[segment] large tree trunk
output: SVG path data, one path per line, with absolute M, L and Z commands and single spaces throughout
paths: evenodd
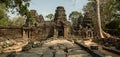
M 100 12 L 100 0 L 96 0 L 97 4 L 97 16 L 98 20 L 97 18 L 97 22 L 96 26 L 97 24 L 96 28 L 96 32 L 98 37 L 103 38 L 104 38 L 103 34 L 102 33 L 101 23 Z

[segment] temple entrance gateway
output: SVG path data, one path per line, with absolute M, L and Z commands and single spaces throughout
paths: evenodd
M 56 8 L 55 16 L 54 21 L 54 37 L 61 37 L 59 36 L 67 37 L 68 36 L 68 32 L 69 32 L 68 28 L 70 28 L 70 22 L 68 21 L 67 20 L 64 7 L 60 6 Z
M 58 38 L 60 36 L 64 36 L 64 27 L 62 26 L 63 27 L 59 27 L 58 32 Z
M 67 20 L 64 7 L 60 6 L 59 5 L 56 9 L 55 14 L 53 15 L 55 15 L 53 20 L 51 21 L 45 21 L 42 15 L 37 15 L 39 14 L 35 11 L 37 10 L 31 10 L 32 15 L 35 20 L 36 21 L 32 24 L 30 24 L 30 27 L 27 23 L 28 23 L 31 21 L 27 20 L 29 21 L 26 21 L 26 25 L 25 23 L 24 27 L 32 30 L 30 30 L 31 33 L 27 36 L 29 37 L 30 35 L 30 38 L 33 37 L 37 38 L 38 40 L 39 38 L 42 39 L 53 37 L 57 38 L 58 37 L 62 36 L 63 37 L 67 37 L 69 32 L 70 26 L 70 22 L 68 21 Z M 27 34 L 27 31 L 26 32 Z

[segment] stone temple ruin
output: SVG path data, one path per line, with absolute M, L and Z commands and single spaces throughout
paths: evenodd
M 94 29 L 93 26 L 93 22 L 92 17 L 91 19 L 88 15 L 88 13 L 85 13 L 83 17 L 79 17 L 77 21 L 77 24 L 74 26 L 73 24 L 72 31 L 73 33 L 72 34 L 76 36 L 79 36 L 81 38 L 90 38 L 94 37 L 93 32 L 94 32 L 93 29 Z
M 67 20 L 64 7 L 60 6 L 56 8 L 54 20 L 52 21 L 45 21 L 42 15 L 38 15 L 37 11 L 35 10 L 31 10 L 32 15 L 35 20 L 31 25 L 30 20 L 31 19 L 26 19 L 26 21 L 25 25 L 22 26 L 24 27 L 0 27 L 0 48 L 4 48 L 5 49 L 0 49 L 0 57 L 2 56 L 11 57 L 29 57 L 102 57 L 100 56 L 94 56 L 96 55 L 100 55 L 95 53 L 97 53 L 96 51 L 98 51 L 99 52 L 98 46 L 94 46 L 95 44 L 95 43 L 87 41 L 85 42 L 84 40 L 82 41 L 78 41 L 77 37 L 74 37 L 72 39 L 68 36 L 73 34 L 70 34 L 70 29 L 71 25 L 69 21 L 67 21 Z M 84 17 L 78 20 L 78 29 L 75 30 L 81 35 L 78 35 L 83 37 L 78 37 L 79 38 L 89 38 L 93 37 L 93 26 L 92 19 L 88 17 L 87 16 L 87 12 Z M 120 40 L 117 40 L 113 38 L 112 39 L 108 38 L 97 39 L 93 38 L 95 40 L 93 41 L 99 42 L 99 44 L 103 45 L 107 47 L 111 46 L 115 46 L 115 48 L 120 49 Z M 94 45 L 87 48 L 86 45 L 87 45 L 86 43 L 91 43 L 91 45 Z M 5 54 L 1 53 L 4 52 L 11 52 L 11 53 Z M 12 52 L 10 51 L 22 51 L 18 53 L 15 52 Z M 70 39 L 63 39 L 65 38 L 69 38 Z M 37 40 L 38 41 L 33 41 L 35 40 L 34 39 Z M 92 50 L 89 48 L 94 49 Z M 58 38 L 60 39 L 55 39 Z M 46 41 L 41 41 L 44 40 Z M 106 49 L 105 47 L 103 48 Z M 93 51 L 94 50 L 95 50 L 95 52 Z M 113 51 L 115 52 L 114 49 Z M 76 26 L 75 28 L 77 28 Z M 74 36 L 76 36 L 75 34 Z M 31 38 L 35 38 L 33 39 Z M 86 40 L 88 39 L 84 39 Z M 101 52 L 100 54 L 102 54 Z M 52 37 L 54 38 L 51 38 Z M 28 39 L 29 38 L 31 39 Z M 49 38 L 51 39 L 48 39 Z M 46 40 L 47 39 L 49 40 Z
M 71 23 L 67 21 L 65 11 L 63 7 L 57 7 L 54 20 L 54 34 L 55 38 L 57 36 L 62 36 L 67 37 L 69 32 L 70 24 Z
M 45 39 L 53 37 L 57 38 L 60 37 L 64 37 L 64 38 L 68 37 L 71 33 L 70 34 L 70 29 L 71 25 L 69 21 L 67 21 L 67 20 L 64 7 L 60 6 L 58 6 L 55 11 L 54 18 L 54 20 L 52 21 L 45 21 L 43 16 L 42 15 L 38 15 L 38 14 L 36 10 L 32 10 L 30 11 L 35 21 L 31 24 L 30 21 L 29 17 L 27 20 L 26 18 L 26 22 L 24 26 L 23 24 L 23 27 L 0 27 L 0 37 L 7 38 L 5 37 L 12 38 L 22 38 L 24 35 L 24 31 L 25 33 L 25 34 L 27 37 L 28 38 L 34 38 L 41 39 Z M 83 18 L 77 21 L 79 22 L 78 25 L 78 26 L 82 26 L 82 29 L 79 29 L 76 31 L 80 33 L 79 37 L 80 36 L 82 36 L 84 39 L 84 37 L 86 38 L 88 36 L 93 36 L 92 33 L 93 35 L 92 26 L 92 19 L 88 18 L 85 17 L 88 15 L 85 15 L 84 18 Z M 6 33 L 9 32 L 11 33 Z M 74 35 L 76 35 L 75 33 Z
M 39 14 L 35 11 L 37 10 L 31 10 L 32 16 L 34 17 L 35 21 L 35 23 L 33 24 L 27 24 L 30 22 L 26 20 L 26 22 L 27 26 L 24 26 L 23 29 L 25 29 L 26 33 L 27 34 L 29 38 L 35 38 L 33 37 L 38 38 L 42 38 L 40 39 L 44 38 L 57 37 L 67 37 L 69 32 L 70 24 L 69 20 L 68 22 L 67 20 L 64 7 L 60 6 L 56 8 L 55 16 L 54 21 L 44 21 L 44 19 L 42 15 L 37 15 Z
M 88 17 L 88 13 L 85 13 L 84 17 L 81 24 L 83 28 L 82 29 L 82 34 L 83 32 L 82 36 L 86 38 L 89 37 L 93 37 L 93 20 L 92 19 Z

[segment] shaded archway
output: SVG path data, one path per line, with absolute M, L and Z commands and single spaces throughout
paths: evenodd
M 58 37 L 63 36 L 64 36 L 64 27 L 62 26 L 58 28 Z

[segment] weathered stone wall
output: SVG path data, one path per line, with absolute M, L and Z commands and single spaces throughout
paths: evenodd
M 23 32 L 21 28 L 1 28 L 0 31 L 0 37 L 11 39 L 12 38 L 22 38 L 22 34 Z
M 44 24 L 41 26 L 34 29 L 34 28 L 27 29 L 15 28 L 4 28 L 0 29 L 0 37 L 7 39 L 11 39 L 22 38 L 23 36 L 23 31 L 25 31 L 25 36 L 26 34 L 27 38 L 31 38 L 44 39 L 49 38 L 47 37 L 52 37 L 53 35 L 52 31 L 53 33 L 53 28 L 51 24 L 49 24 L 49 25 L 45 23 L 46 24 Z
M 26 24 L 22 26 L 24 27 L 22 29 L 20 28 L 12 28 L 14 27 L 10 28 L 4 28 L 0 29 L 0 37 L 9 38 L 19 38 L 23 37 L 23 33 L 25 30 L 25 34 L 27 38 L 42 39 L 46 39 L 54 36 L 61 37 L 59 36 L 67 37 L 68 35 L 69 30 L 68 29 L 70 26 L 70 22 L 68 21 L 67 20 L 64 7 L 60 6 L 56 8 L 56 11 L 54 21 L 44 21 L 44 19 L 42 15 L 38 15 L 37 11 L 35 10 L 31 10 L 32 15 L 35 19 L 35 23 L 34 24 L 30 24 L 30 22 L 29 18 L 27 19 L 26 20 Z
M 34 36 L 35 38 L 40 40 L 41 39 L 46 39 L 52 37 L 54 32 L 53 22 L 47 21 L 43 23 L 41 23 L 41 25 L 34 30 L 32 31 L 34 35 L 33 34 L 33 38 Z

